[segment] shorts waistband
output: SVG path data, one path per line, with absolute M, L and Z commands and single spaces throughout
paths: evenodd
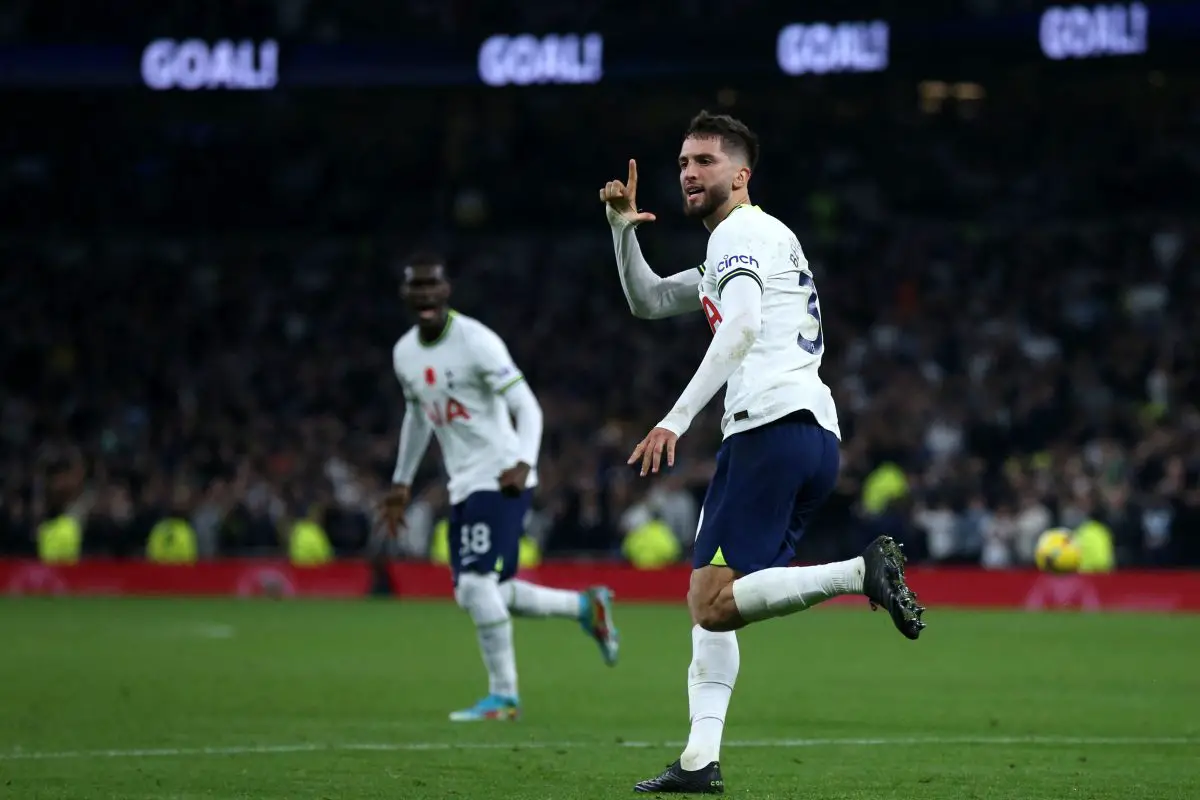
M 785 424 L 797 423 L 814 425 L 819 426 L 819 423 L 811 410 L 807 409 L 799 409 L 770 422 L 757 427 L 762 428 Z M 735 412 L 734 421 L 741 421 L 749 418 L 748 412 L 743 411 Z

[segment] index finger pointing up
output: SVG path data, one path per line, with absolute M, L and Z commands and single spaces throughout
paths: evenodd
M 631 192 L 635 190 L 638 178 L 636 160 L 630 158 L 628 171 L 627 186 Z

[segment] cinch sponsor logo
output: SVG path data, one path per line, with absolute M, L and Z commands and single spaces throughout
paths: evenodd
M 1050 59 L 1083 58 L 1139 54 L 1147 52 L 1148 40 L 1149 9 L 1141 3 L 1098 5 L 1090 8 L 1081 5 L 1049 7 L 1042 15 L 1039 27 L 1039 40 L 1043 54 Z
M 219 40 L 211 45 L 202 40 L 193 38 L 180 42 L 170 39 L 158 39 L 149 43 L 143 51 L 141 62 L 142 79 L 147 87 L 154 90 L 182 89 L 187 90 L 212 89 L 267 90 L 274 88 L 278 81 L 279 46 L 275 40 L 266 40 L 257 44 L 249 40 L 238 43 L 225 39 Z
M 728 268 L 738 265 L 746 265 L 757 269 L 759 265 L 757 261 L 754 257 L 745 255 L 726 255 L 722 260 L 717 263 L 716 272 L 719 274 L 723 272 Z

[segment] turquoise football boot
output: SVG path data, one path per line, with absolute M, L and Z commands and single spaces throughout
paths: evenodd
M 580 594 L 580 609 L 579 620 L 584 632 L 596 641 L 606 664 L 613 667 L 618 660 L 619 648 L 619 635 L 614 621 L 611 589 L 602 586 L 588 589 Z
M 510 697 L 490 694 L 469 708 L 453 712 L 449 716 L 451 721 L 459 722 L 493 720 L 508 721 L 514 721 L 520 719 L 520 707 L 519 700 L 515 697 Z

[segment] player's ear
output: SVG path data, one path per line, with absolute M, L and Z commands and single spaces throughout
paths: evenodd
M 746 166 L 741 166 L 735 174 L 734 179 L 733 187 L 736 191 L 746 187 L 750 178 L 750 169 Z

